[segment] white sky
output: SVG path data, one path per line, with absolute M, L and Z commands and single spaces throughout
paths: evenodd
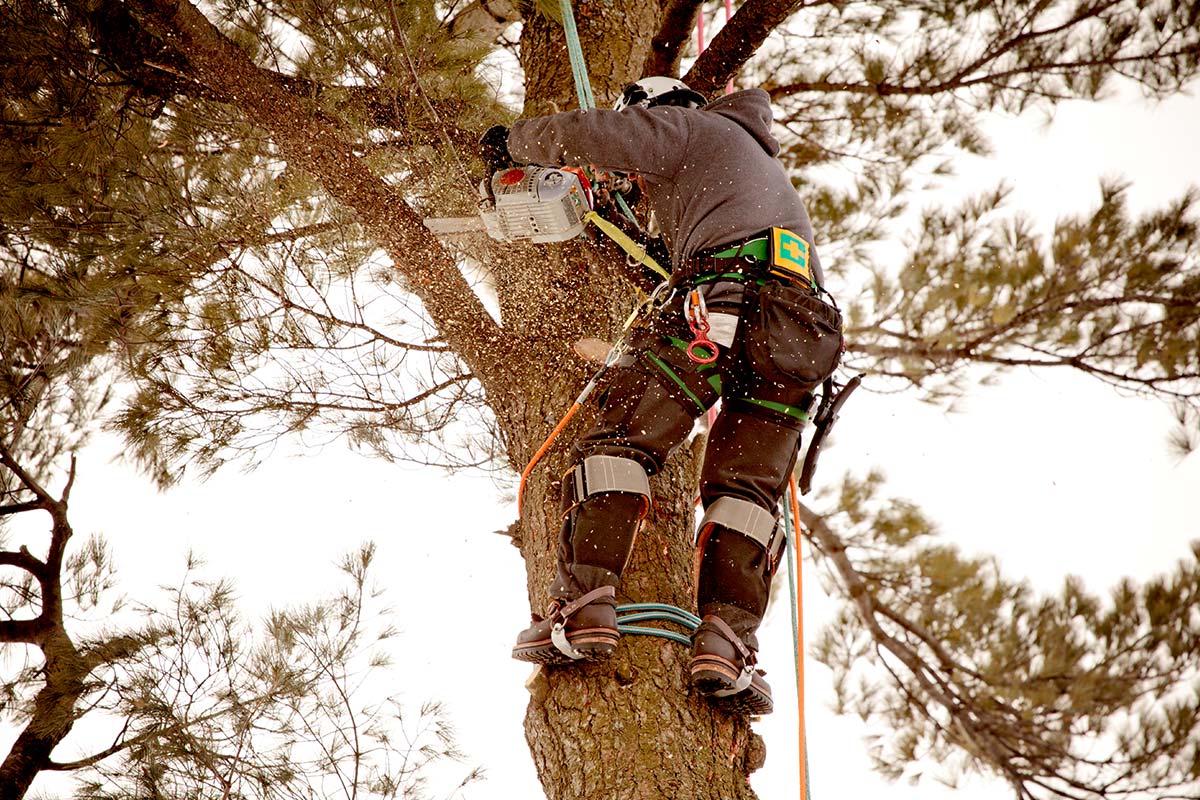
M 522 728 L 528 667 L 508 658 L 512 640 L 528 619 L 524 571 L 517 551 L 493 531 L 507 527 L 517 512 L 487 478 L 411 470 L 351 455 L 335 447 L 300 457 L 276 456 L 254 474 L 226 471 L 208 482 L 157 495 L 144 480 L 111 459 L 120 449 L 112 440 L 99 440 L 82 455 L 70 513 L 78 537 L 101 531 L 112 545 L 130 597 L 150 599 L 157 584 L 177 579 L 189 548 L 206 557 L 212 574 L 234 576 L 249 610 L 299 602 L 336 585 L 335 561 L 367 538 L 380 546 L 376 578 L 385 581 L 402 630 L 403 666 L 396 678 L 414 709 L 427 697 L 445 701 L 471 763 L 486 766 L 489 779 L 464 791 L 464 799 L 540 797 Z M 908 399 L 858 393 L 844 411 L 835 446 L 824 454 L 818 483 L 832 484 L 844 470 L 884 466 L 892 494 L 917 500 L 946 537 L 970 553 L 996 553 L 1009 577 L 1024 576 L 1038 587 L 1053 591 L 1067 572 L 1082 575 L 1093 590 L 1102 591 L 1123 574 L 1143 579 L 1171 568 L 1200 534 L 1195 495 L 1200 483 L 1200 455 L 1177 463 L 1164 446 L 1170 417 L 1162 404 L 1127 398 L 1078 376 L 1022 372 L 973 394 L 954 416 Z M 1178 98 L 1152 111 L 1130 100 L 1098 107 L 1067 103 L 1047 130 L 1028 120 L 1002 122 L 995 127 L 1002 149 L 994 159 L 961 164 L 963 174 L 988 182 L 1005 175 L 1018 187 L 1012 202 L 1049 218 L 1095 207 L 1099 173 L 1121 173 L 1133 178 L 1132 200 L 1139 209 L 1158 204 L 1200 179 L 1200 149 L 1195 145 L 1200 101 Z M 929 780 L 917 787 L 887 783 L 869 770 L 860 721 L 831 715 L 828 671 L 807 660 L 807 720 L 813 798 L 878 797 L 893 800 L 998 800 L 1011 794 L 999 781 L 977 779 L 955 794 Z M 762 658 L 776 692 L 776 713 L 755 726 L 767 741 L 768 762 L 753 782 L 763 800 L 796 797 L 796 726 L 790 631 L 786 598 L 777 598 L 764 631 Z M 805 629 L 814 634 L 835 607 L 806 571 Z M 30 542 L 41 542 L 43 520 L 27 520 Z M 13 736 L 0 735 L 5 752 Z

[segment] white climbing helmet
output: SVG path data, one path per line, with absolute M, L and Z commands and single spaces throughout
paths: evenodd
M 631 107 L 639 106 L 648 108 L 660 105 L 672 105 L 696 108 L 706 105 L 707 101 L 702 95 L 694 91 L 680 80 L 661 76 L 651 76 L 639 80 L 627 86 L 612 108 L 618 111 Z

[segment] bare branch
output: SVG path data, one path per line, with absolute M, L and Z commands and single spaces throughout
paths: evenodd
M 771 33 L 804 4 L 801 0 L 746 0 L 698 59 L 684 78 L 688 85 L 703 94 L 715 93 L 738 73 Z

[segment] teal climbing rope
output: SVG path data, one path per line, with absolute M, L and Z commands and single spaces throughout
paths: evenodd
M 568 53 L 581 109 L 586 111 L 595 107 L 595 102 L 587 72 L 586 65 L 574 18 L 571 0 L 560 0 L 562 23 L 567 41 Z
M 655 636 L 672 640 L 690 646 L 692 637 L 667 629 L 637 626 L 632 623 L 650 621 L 660 621 L 674 623 L 686 629 L 689 633 L 698 628 L 701 622 L 700 618 L 690 612 L 671 605 L 655 603 L 635 603 L 617 606 L 618 631 L 623 634 L 638 634 Z
M 797 573 L 798 527 L 792 517 L 791 505 L 782 503 L 788 569 L 789 593 L 791 600 L 791 615 L 795 663 L 798 691 L 802 685 L 802 658 L 800 636 L 800 614 L 796 579 Z M 802 757 L 804 761 L 803 775 L 804 779 L 804 800 L 811 800 L 811 785 L 807 746 L 804 741 Z M 800 718 L 801 731 L 804 727 L 804 719 Z

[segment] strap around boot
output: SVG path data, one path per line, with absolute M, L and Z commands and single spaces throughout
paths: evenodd
M 553 613 L 555 620 L 551 630 L 551 641 L 558 650 L 573 660 L 583 659 L 586 655 L 570 644 L 565 631 L 565 624 L 568 619 L 582 608 L 604 598 L 615 598 L 615 588 L 611 586 L 603 586 L 589 592 L 570 602 L 556 609 Z
M 716 632 L 732 644 L 743 661 L 741 672 L 732 687 L 712 692 L 714 696 L 725 697 L 737 694 L 749 687 L 755 673 L 756 655 L 722 618 L 711 614 L 704 617 L 701 624 L 701 629 L 706 627 Z

